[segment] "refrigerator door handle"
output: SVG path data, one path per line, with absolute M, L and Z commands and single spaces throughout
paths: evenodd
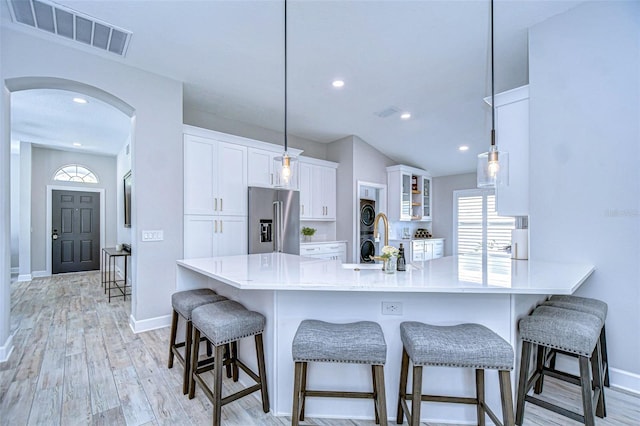
M 274 252 L 283 252 L 283 237 L 282 233 L 284 224 L 283 223 L 283 214 L 282 216 L 283 205 L 282 201 L 273 201 L 274 217 L 275 226 L 274 239 Z

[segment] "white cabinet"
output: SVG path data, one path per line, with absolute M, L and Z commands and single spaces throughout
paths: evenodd
M 346 242 L 329 242 L 325 243 L 300 243 L 300 255 L 302 256 L 326 259 L 336 259 L 344 263 L 346 262 Z
M 432 180 L 430 174 L 424 170 L 402 165 L 387 167 L 388 185 L 388 210 L 387 214 L 390 221 L 428 221 L 432 220 L 432 205 L 431 201 L 432 187 Z
M 499 216 L 527 216 L 529 212 L 529 89 L 528 85 L 495 95 L 496 140 L 499 150 L 509 152 L 509 179 L 508 184 L 498 184 L 496 188 L 496 210 Z M 491 102 L 491 98 L 486 98 L 487 103 Z
M 192 135 L 185 134 L 184 139 L 184 214 L 221 215 L 247 215 L 247 180 L 246 176 L 247 166 L 246 160 L 247 148 L 243 146 Z
M 435 259 L 443 257 L 444 249 L 444 239 L 429 239 L 425 240 L 411 240 L 411 246 L 410 257 L 411 261 L 423 261 Z
M 192 258 L 247 254 L 247 216 L 223 216 L 201 215 L 185 215 L 184 224 L 184 259 Z
M 279 175 L 273 171 L 274 156 L 275 158 L 278 154 L 277 153 L 255 148 L 248 148 L 248 186 L 274 187 L 278 184 L 277 179 Z
M 336 175 L 337 163 L 300 157 L 300 216 L 302 220 L 336 221 Z

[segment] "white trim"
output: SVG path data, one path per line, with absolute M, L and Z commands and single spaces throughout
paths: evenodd
M 613 368 L 609 368 L 610 380 L 611 387 L 626 391 L 640 396 L 640 374 L 633 373 L 623 370 Z
M 0 363 L 7 362 L 9 359 L 11 355 L 14 348 L 13 343 L 13 334 L 10 334 L 7 339 L 3 346 L 0 346 Z
M 136 320 L 132 313 L 129 318 L 129 325 L 131 329 L 135 334 L 139 333 L 167 327 L 171 326 L 171 319 L 172 315 L 170 314 L 158 317 L 142 320 Z
M 18 275 L 17 280 L 19 282 L 27 282 L 32 280 L 33 276 L 32 274 L 20 274 L 22 275 Z
M 31 275 L 33 279 L 34 278 L 49 277 L 51 276 L 51 273 L 45 270 L 44 271 L 40 270 L 42 271 L 33 271 Z
M 78 186 L 47 185 L 46 202 L 46 228 L 45 232 L 46 246 L 46 276 L 50 276 L 52 273 L 52 245 L 50 236 L 52 232 L 51 220 L 52 216 L 52 190 L 60 190 L 86 192 L 98 192 L 100 195 L 100 245 L 99 249 L 105 248 L 106 229 L 105 222 L 106 218 L 105 209 L 106 211 L 105 200 L 105 188 L 98 188 Z M 32 275 L 36 276 L 34 271 Z
M 360 193 L 363 186 L 375 188 L 375 189 L 379 190 L 379 201 L 375 201 L 380 204 L 376 206 L 376 212 L 387 212 L 387 192 L 388 188 L 387 184 L 383 184 L 365 181 L 356 180 L 355 185 L 355 192 L 353 212 L 353 222 L 354 224 L 352 236 L 353 240 L 352 249 L 352 263 L 360 263 L 360 219 Z
M 10 272 L 13 276 L 14 275 L 19 273 L 19 267 L 11 267 Z

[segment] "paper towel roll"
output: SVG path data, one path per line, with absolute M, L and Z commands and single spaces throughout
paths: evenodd
M 528 260 L 528 229 L 513 229 L 511 237 L 511 251 L 513 259 L 524 260 Z

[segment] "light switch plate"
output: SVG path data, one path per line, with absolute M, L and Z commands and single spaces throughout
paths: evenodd
M 142 233 L 142 241 L 161 241 L 164 239 L 163 234 L 163 230 L 143 230 Z

